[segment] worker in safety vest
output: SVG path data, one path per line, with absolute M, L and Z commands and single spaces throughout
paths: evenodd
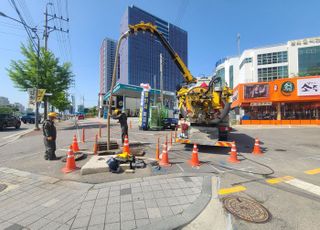
M 48 115 L 48 119 L 44 121 L 43 126 L 44 144 L 46 149 L 44 159 L 47 160 L 57 160 L 60 158 L 57 158 L 55 154 L 56 148 L 56 138 L 57 134 L 55 124 L 54 126 L 54 121 L 57 117 L 57 114 L 54 112 L 50 112 Z
M 125 136 L 128 136 L 128 131 L 127 116 L 123 111 L 122 113 L 119 109 L 115 109 L 115 110 L 112 117 L 114 119 L 118 119 L 121 127 L 121 131 L 122 145 L 124 142 Z

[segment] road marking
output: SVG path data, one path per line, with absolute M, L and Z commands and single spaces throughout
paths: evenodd
M 285 176 L 283 177 L 274 178 L 270 179 L 267 179 L 266 182 L 270 184 L 276 184 L 282 182 L 290 181 L 291 180 L 295 178 L 290 176 Z
M 303 172 L 310 175 L 312 175 L 320 173 L 320 168 L 318 168 L 314 169 L 305 171 Z
M 242 192 L 240 191 L 245 191 L 246 189 L 246 187 L 239 185 L 241 186 L 236 186 L 229 188 L 227 188 L 219 189 L 218 193 L 219 195 L 223 195 L 233 193 Z
M 294 179 L 290 180 L 284 182 L 288 184 L 289 184 L 298 188 L 305 190 L 309 192 L 320 196 L 320 186 L 317 186 L 313 184 L 297 179 Z

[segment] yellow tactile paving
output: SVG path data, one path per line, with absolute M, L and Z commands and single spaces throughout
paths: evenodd
M 267 179 L 266 182 L 270 184 L 276 184 L 282 182 L 288 181 L 294 179 L 294 177 L 289 176 L 286 176 L 282 177 L 275 178 L 269 179 Z
M 320 173 L 320 168 L 318 168 L 314 169 L 305 171 L 303 172 L 310 175 L 312 175 Z
M 223 195 L 233 193 L 244 191 L 246 190 L 246 187 L 242 186 L 235 186 L 233 187 L 220 189 L 218 192 L 219 195 Z

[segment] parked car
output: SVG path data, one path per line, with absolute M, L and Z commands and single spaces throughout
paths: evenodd
M 0 114 L 0 129 L 2 130 L 8 127 L 13 127 L 17 129 L 19 129 L 21 125 L 21 122 L 19 118 L 15 116 L 7 114 Z
M 25 124 L 27 123 L 34 124 L 35 122 L 35 114 L 33 111 L 32 113 L 28 113 L 25 115 L 21 117 L 21 121 Z M 39 114 L 38 120 L 39 124 L 41 120 L 41 117 Z
M 178 119 L 176 118 L 165 118 L 164 117 L 163 122 L 164 126 L 163 124 L 164 129 L 168 128 L 169 129 L 175 130 L 178 124 Z
M 78 114 L 77 116 L 78 120 L 84 120 L 85 117 L 84 114 Z

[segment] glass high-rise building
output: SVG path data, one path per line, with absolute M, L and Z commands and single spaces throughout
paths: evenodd
M 140 83 L 149 83 L 152 88 L 160 89 L 160 53 L 162 53 L 164 63 L 163 70 L 163 89 L 167 91 L 175 91 L 177 85 L 183 81 L 182 75 L 171 58 L 169 54 L 157 38 L 149 33 L 144 33 L 140 32 L 136 35 L 130 36 L 125 40 L 123 42 L 120 48 L 120 79 L 117 80 L 121 83 L 135 85 L 140 85 Z M 187 32 L 184 30 L 153 15 L 135 6 L 129 6 L 123 16 L 120 29 L 122 34 L 123 33 L 128 30 L 128 25 L 132 25 L 142 22 L 149 22 L 157 26 L 157 28 L 163 35 L 173 48 L 187 65 Z
M 115 55 L 117 43 L 114 39 L 105 38 L 102 43 L 100 50 L 100 94 L 104 94 L 108 92 L 110 90 L 112 79 L 114 63 L 115 59 Z

